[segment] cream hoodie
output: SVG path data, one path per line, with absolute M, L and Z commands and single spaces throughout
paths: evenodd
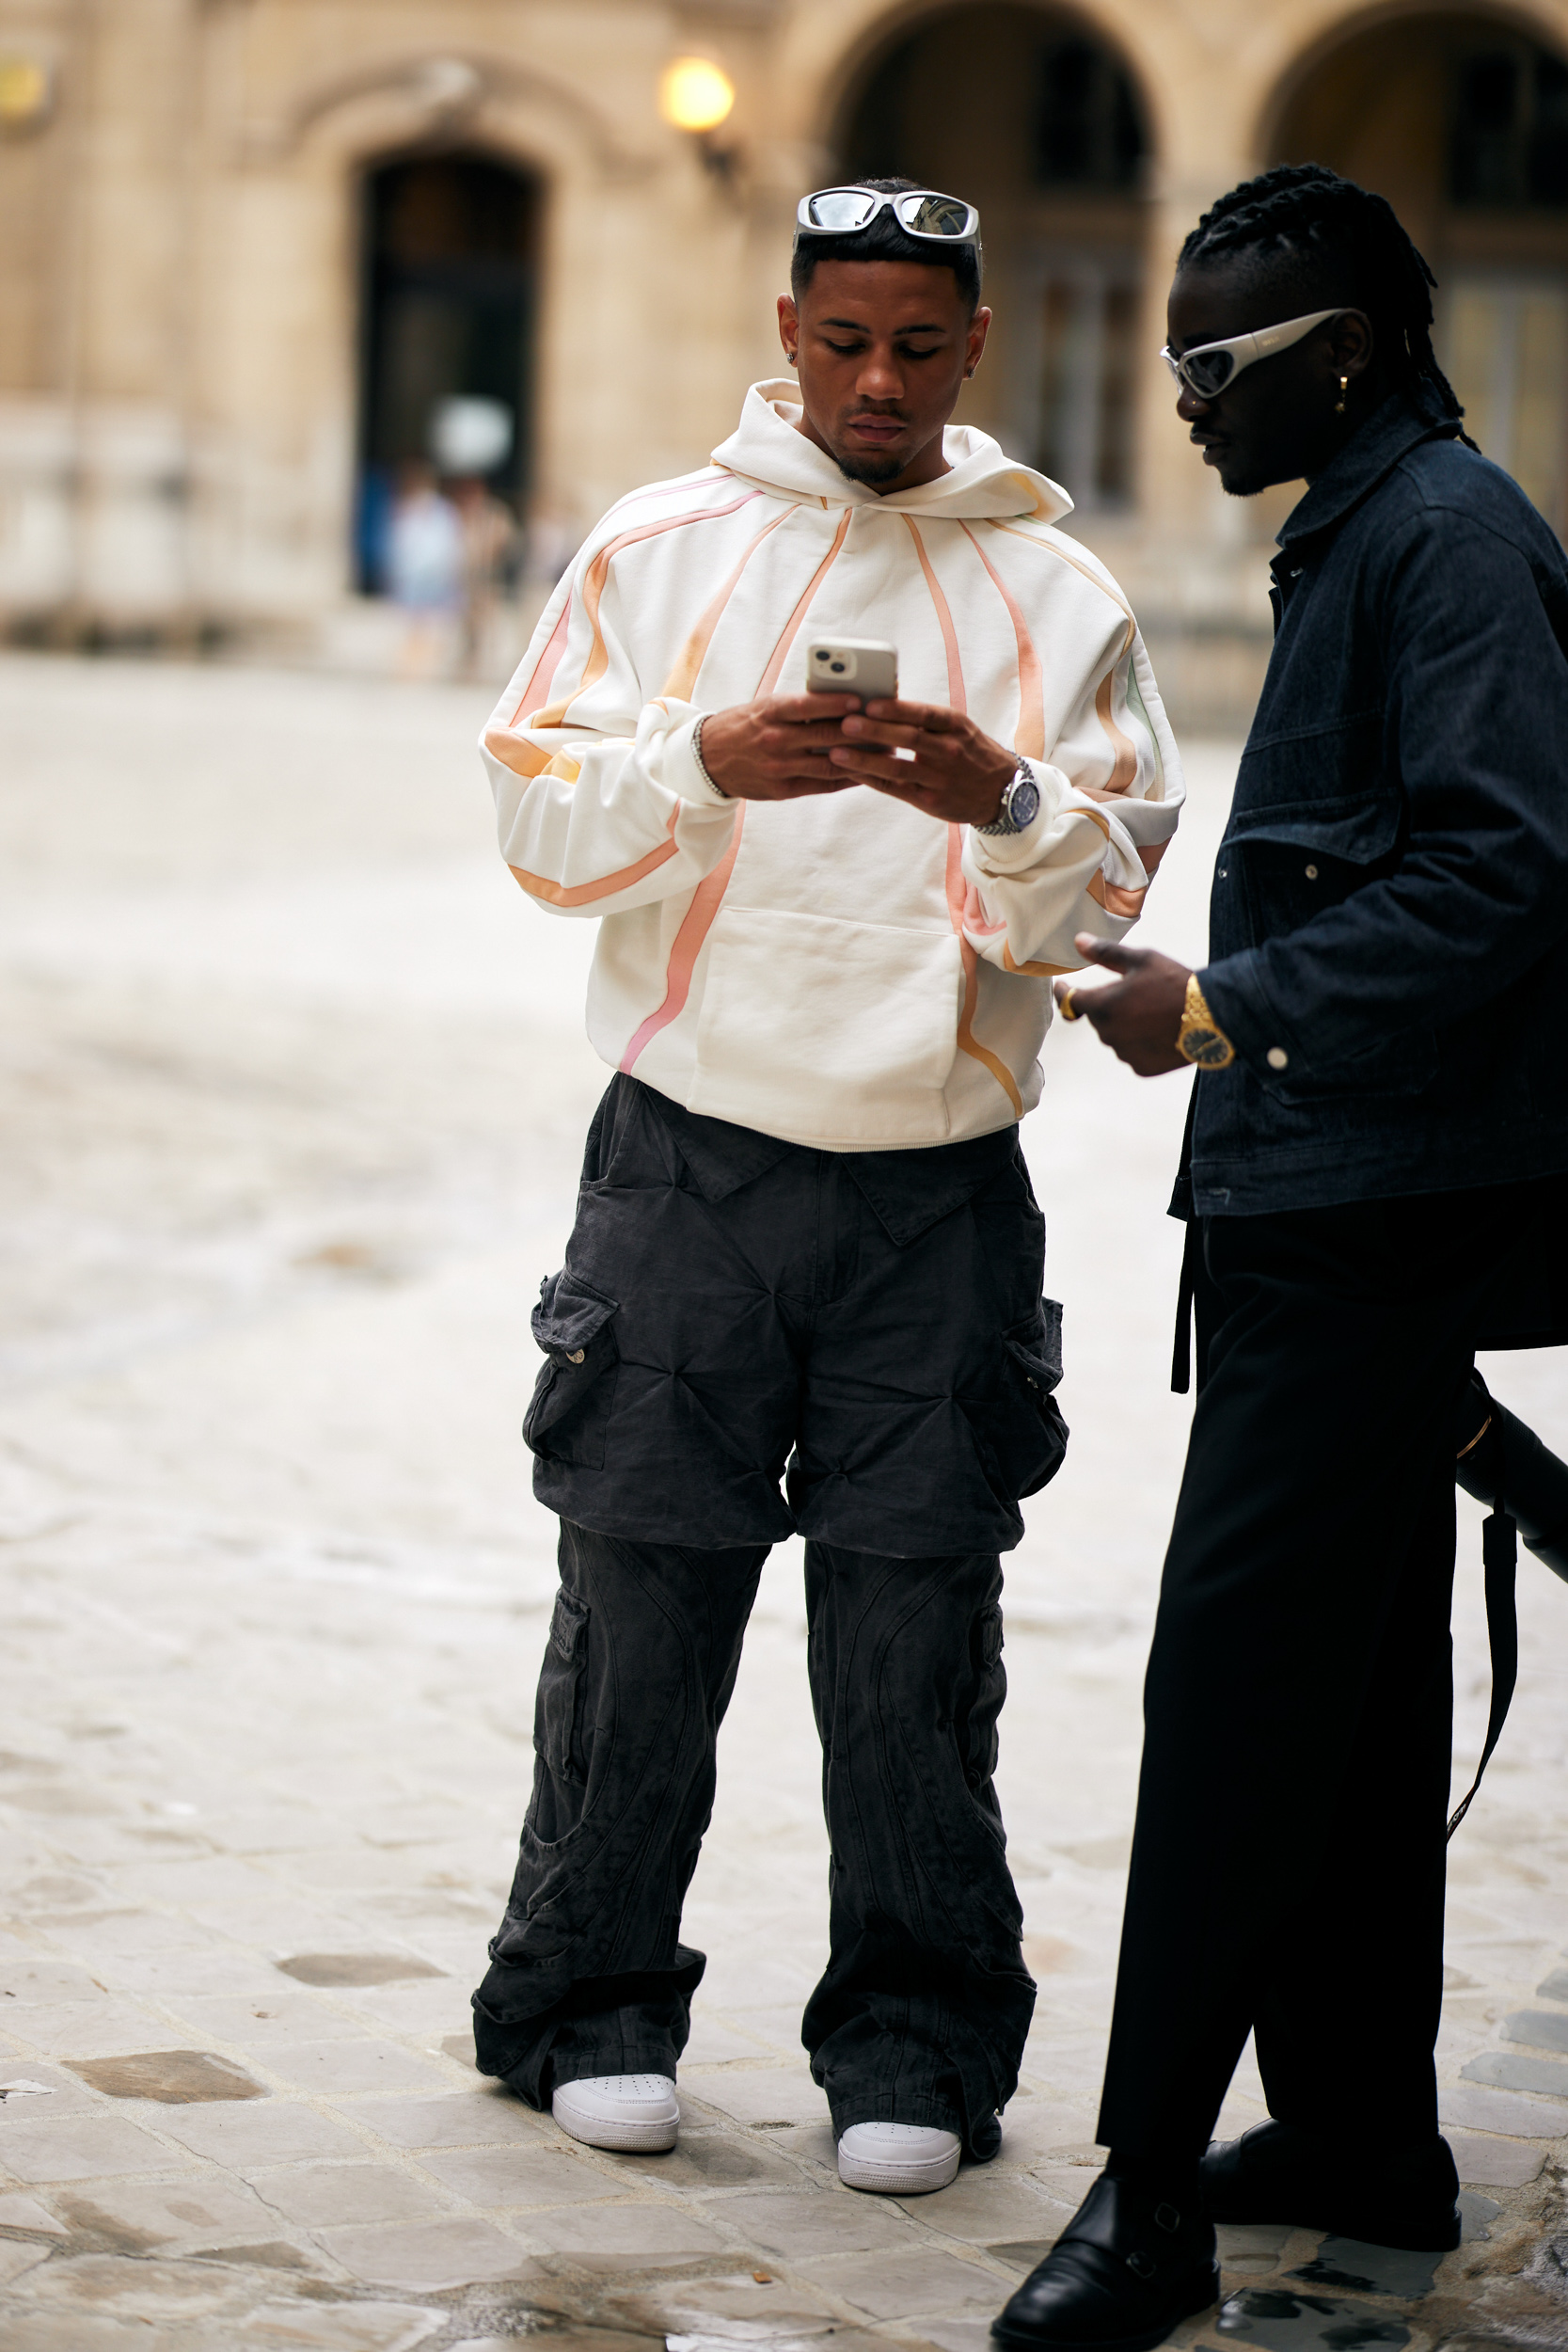
M 588 996 L 588 1035 L 602 1058 L 694 1110 L 803 1144 L 846 1151 L 926 1146 L 1004 1128 L 1037 1103 L 1052 975 L 1079 966 L 1074 932 L 1118 938 L 1130 928 L 1176 824 L 1183 790 L 1178 755 L 1131 611 L 1103 565 L 1053 526 L 1070 501 L 979 432 L 949 428 L 942 478 L 888 498 L 851 481 L 801 433 L 789 383 L 752 387 L 737 430 L 701 472 L 638 490 L 606 515 L 560 584 L 483 737 L 504 853 L 522 889 L 547 910 L 600 921 Z M 1039 816 L 1018 836 L 989 837 L 935 820 L 867 787 L 785 803 L 723 801 L 705 783 L 690 750 L 696 717 L 764 694 L 803 691 L 807 640 L 834 632 L 895 643 L 903 697 L 966 709 L 991 737 L 1027 757 L 1041 790 Z

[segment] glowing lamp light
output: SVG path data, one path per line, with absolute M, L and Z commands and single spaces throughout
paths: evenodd
M 37 59 L 13 54 L 0 54 L 0 130 L 23 130 L 40 122 L 49 113 L 52 96 L 52 76 L 48 68 Z
M 714 131 L 727 119 L 735 103 L 736 88 L 726 73 L 708 58 L 685 56 L 674 59 L 663 72 L 659 85 L 659 107 L 664 119 L 677 130 L 699 134 Z

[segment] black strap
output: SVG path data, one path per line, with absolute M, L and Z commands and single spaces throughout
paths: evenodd
M 1180 1277 L 1170 1389 L 1176 1393 L 1184 1394 L 1190 1391 L 1192 1368 L 1192 1325 L 1196 1296 L 1197 1267 L 1201 1251 L 1201 1226 L 1196 1217 L 1188 1217 L 1185 1228 L 1185 1239 Z
M 1493 1413 L 1496 1485 L 1494 1509 L 1482 1525 L 1485 1599 L 1492 1674 L 1491 1702 L 1485 1740 L 1472 1784 L 1448 1822 L 1447 1836 L 1450 1839 L 1467 1813 L 1502 1731 L 1516 1683 L 1518 1656 L 1515 1579 L 1517 1557 L 1517 1524 L 1504 1507 L 1503 1416 Z

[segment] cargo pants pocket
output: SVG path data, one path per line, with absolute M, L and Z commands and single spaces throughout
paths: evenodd
M 558 1591 L 536 1696 L 534 1744 L 537 1755 L 558 1781 L 581 1784 L 587 1777 L 586 1744 L 582 1721 L 584 1679 L 591 1613 L 587 1605 L 562 1588 Z
M 534 1337 L 547 1359 L 540 1374 L 523 1424 L 524 1440 L 536 1454 L 547 1460 L 585 1468 L 602 1469 L 619 1365 L 613 1325 L 618 1307 L 568 1269 L 546 1279 L 531 1322 Z
M 1001 1391 L 991 1439 L 1008 1499 L 1018 1501 L 1039 1490 L 1054 1476 L 1065 1456 L 1069 1432 L 1053 1392 L 1062 1377 L 1062 1308 L 1057 1301 L 1042 1297 L 1037 1311 L 1005 1331 Z
M 1001 1607 L 991 1602 L 981 1609 L 971 1625 L 969 1645 L 971 1674 L 958 1735 L 965 1782 L 972 1795 L 977 1795 L 991 1781 L 999 1760 L 998 1721 L 1006 1692 L 1006 1676 L 1002 1662 L 1004 1622 Z

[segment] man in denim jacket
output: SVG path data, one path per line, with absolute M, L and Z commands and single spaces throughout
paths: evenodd
M 1222 199 L 1187 241 L 1170 300 L 1170 359 L 1192 439 L 1233 496 L 1306 476 L 1274 564 L 1277 638 L 1213 878 L 1210 963 L 1197 974 L 1151 950 L 1079 943 L 1119 981 L 1057 995 L 1142 1075 L 1200 1065 L 1174 1213 L 1187 1218 L 1198 1306 L 1199 1397 L 1162 1592 L 1146 1693 L 1146 1745 L 1100 2137 L 1113 2153 L 1081 2213 L 997 2323 L 1005 2345 L 1149 2346 L 1214 2296 L 1213 2220 L 1290 2222 L 1384 2244 L 1438 2250 L 1459 2244 L 1455 2165 L 1438 2128 L 1433 2049 L 1439 2020 L 1450 1740 L 1455 1411 L 1500 1291 L 1547 1287 L 1568 1156 L 1568 572 L 1560 546 L 1515 484 L 1469 445 L 1430 343 L 1430 274 L 1385 202 L 1316 166 L 1280 168 Z M 1204 2147 L 1250 2029 L 1273 2119 L 1227 2147 Z

